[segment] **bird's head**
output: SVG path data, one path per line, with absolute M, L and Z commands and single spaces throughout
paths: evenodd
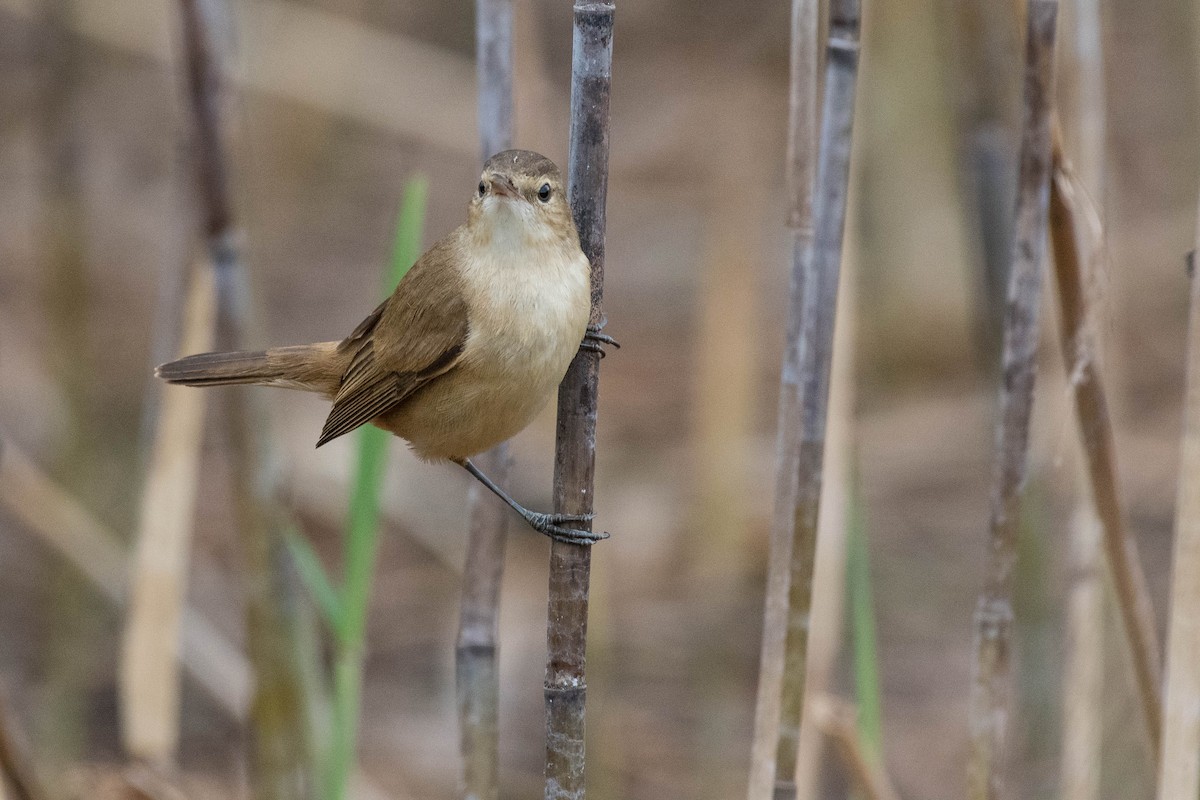
M 492 156 L 485 164 L 470 207 L 469 224 L 478 238 L 498 244 L 529 245 L 546 240 L 578 241 L 562 178 L 558 167 L 549 159 L 535 152 L 520 150 L 507 150 Z

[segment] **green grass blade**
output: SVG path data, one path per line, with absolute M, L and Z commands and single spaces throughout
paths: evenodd
M 345 797 L 348 778 L 355 760 L 356 738 L 361 698 L 362 666 L 367 608 L 377 549 L 380 495 L 391 434 L 369 425 L 357 431 L 357 458 L 346 530 L 343 586 L 338 623 L 335 627 L 337 642 L 334 670 L 334 728 L 329 761 L 329 799 L 340 800 Z M 406 186 L 397 224 L 391 261 L 385 280 L 384 292 L 389 292 L 404 276 L 420 255 L 428 187 L 424 177 L 414 177 Z
M 302 581 L 310 593 L 323 620 L 331 629 L 336 630 L 341 616 L 340 599 L 316 553 L 307 539 L 293 529 L 287 531 L 285 541 Z
M 847 563 L 853 662 L 859 719 L 859 730 L 866 755 L 878 763 L 882 756 L 882 716 L 875 613 L 872 592 L 868 541 L 865 528 L 865 514 L 856 480 L 852 480 L 848 512 L 848 546 Z

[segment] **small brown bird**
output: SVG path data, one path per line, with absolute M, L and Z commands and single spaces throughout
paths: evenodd
M 520 514 L 535 530 L 561 541 L 587 545 L 608 535 L 562 526 L 590 520 L 590 516 L 542 514 L 523 508 L 472 463 L 470 457 L 493 447 L 525 428 L 545 405 L 580 347 L 603 354 L 602 345 L 616 342 L 588 325 L 590 306 L 590 264 L 581 249 L 559 170 L 551 160 L 530 151 L 508 150 L 487 160 L 465 223 L 438 242 L 417 261 L 391 294 L 344 340 L 250 352 L 200 353 L 160 366 L 155 374 L 169 382 L 188 385 L 261 384 L 318 392 L 334 402 L 318 441 L 318 447 L 369 422 L 407 440 L 418 456 L 428 461 L 449 460 L 461 465 Z

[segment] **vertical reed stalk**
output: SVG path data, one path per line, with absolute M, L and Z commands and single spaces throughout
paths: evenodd
M 609 150 L 609 129 L 614 3 L 575 0 L 574 19 L 570 138 L 568 160 L 568 194 L 583 251 L 591 263 L 591 324 L 599 326 L 604 322 L 602 307 Z M 544 688 L 546 716 L 545 800 L 582 800 L 585 796 L 584 716 L 586 695 L 585 654 L 590 575 L 591 547 L 553 541 L 550 552 L 547 635 L 548 657 Z M 595 433 L 598 401 L 599 353 L 579 351 L 559 388 L 554 480 L 554 506 L 556 513 L 587 514 L 594 510 Z
M 1090 326 L 1093 315 L 1089 308 L 1081 256 L 1083 232 L 1079 223 L 1078 190 L 1062 151 L 1060 137 L 1055 137 L 1053 152 L 1054 171 L 1050 199 L 1050 227 L 1059 300 L 1060 338 L 1075 404 L 1080 439 L 1086 462 L 1091 495 L 1103 532 L 1103 544 L 1113 583 L 1118 609 L 1133 665 L 1142 714 L 1153 753 L 1156 758 L 1162 721 L 1161 688 L 1161 661 L 1154 612 L 1134 537 L 1126 529 L 1117 478 L 1114 435 Z
M 178 661 L 182 609 L 186 591 L 205 402 L 204 393 L 166 385 L 148 467 L 142 502 L 119 674 L 122 736 L 128 754 L 162 765 L 174 759 L 179 733 L 180 687 Z M 182 355 L 210 350 L 213 330 L 213 283 L 209 269 L 191 269 L 180 350 Z
M 794 499 L 794 532 L 791 553 L 782 693 L 773 785 L 774 800 L 789 800 L 796 797 L 795 775 L 805 686 L 809 621 L 830 382 L 836 302 L 842 253 L 859 52 L 860 9 L 858 0 L 833 0 L 830 9 L 824 97 L 813 200 L 813 241 L 805 257 L 801 290 L 802 308 L 796 361 L 784 368 L 796 370 L 800 401 L 797 484 Z
M 1020 505 L 1026 472 L 1029 428 L 1035 375 L 1051 163 L 1051 112 L 1053 105 L 1053 61 L 1057 8 L 1056 0 L 1031 0 L 1028 6 L 1023 123 L 1013 245 L 1003 339 L 1003 376 L 996 436 L 997 448 L 985 582 L 975 613 L 975 659 L 970 703 L 971 753 L 967 796 L 972 800 L 995 800 L 1003 796 L 1005 784 L 1004 747 L 1011 712 L 1010 691 L 1013 603 L 1013 572 L 1016 561 Z
M 1175 537 L 1170 616 L 1168 625 L 1167 676 L 1161 753 L 1158 768 L 1157 800 L 1194 800 L 1200 793 L 1200 665 L 1195 656 L 1200 649 L 1200 618 L 1195 611 L 1200 605 L 1200 277 L 1194 250 L 1190 264 L 1191 282 L 1183 429 L 1175 525 Z M 1198 219 L 1197 243 L 1200 248 L 1200 223 Z
M 786 339 L 781 373 L 776 445 L 776 485 L 755 716 L 747 800 L 766 800 L 771 795 L 779 728 L 788 609 L 788 588 L 795 522 L 795 501 L 799 467 L 798 444 L 801 437 L 801 396 L 798 370 L 800 330 L 803 308 L 804 258 L 812 243 L 812 186 L 818 87 L 818 36 L 819 0 L 793 0 L 791 10 L 789 121 L 786 164 L 789 204 L 786 222 L 792 237 L 791 266 Z
M 1095 800 L 1099 795 L 1100 759 L 1102 736 L 1101 712 L 1104 706 L 1104 598 L 1100 557 L 1100 524 L 1091 507 L 1081 506 L 1076 509 L 1071 525 L 1070 581 L 1067 615 L 1067 647 L 1063 686 L 1064 698 L 1060 792 L 1061 800 Z
M 855 277 L 856 259 L 852 240 L 843 265 L 839 291 L 839 311 L 835 327 L 830 396 L 830 409 L 824 470 L 827 477 L 822 492 L 822 512 L 818 525 L 813 586 L 813 600 L 808 649 L 805 702 L 830 691 L 842 641 L 848 580 L 847 559 L 852 526 L 861 526 L 861 497 L 852 474 L 853 451 L 854 385 Z M 797 761 L 796 784 L 798 798 L 814 798 L 821 775 L 825 738 L 807 714 L 802 717 Z
M 462 796 L 467 800 L 496 800 L 498 796 L 499 695 L 498 654 L 499 598 L 502 583 L 508 511 L 476 482 L 472 482 L 468 495 L 470 519 L 466 560 L 464 567 L 458 636 L 456 646 L 456 675 L 462 770 Z M 513 112 L 513 0 L 476 0 L 476 49 L 481 160 L 512 146 Z M 477 458 L 477 464 L 503 486 L 511 463 L 506 442 Z
M 301 676 L 295 649 L 298 599 L 295 578 L 290 572 L 285 541 L 288 523 L 279 497 L 281 477 L 270 447 L 268 410 L 258 397 L 237 389 L 227 389 L 221 399 L 228 427 L 236 517 L 246 566 L 248 647 L 257 682 L 251 712 L 251 762 L 255 797 L 259 800 L 286 800 L 308 796 L 307 775 L 308 767 Z M 202 223 L 216 284 L 217 309 L 215 345 L 218 350 L 239 349 L 247 340 L 249 302 L 230 198 L 227 155 L 222 139 L 220 108 L 221 73 L 214 57 L 206 17 L 211 18 L 213 7 L 200 8 L 204 0 L 180 0 L 187 89 L 193 117 L 193 140 Z
M 1103 730 L 1106 605 L 1101 556 L 1101 531 L 1083 464 L 1076 469 L 1079 488 L 1070 529 L 1070 570 L 1063 691 L 1063 720 L 1061 738 L 1060 794 L 1063 800 L 1095 800 L 1099 795 Z M 1102 0 L 1072 0 L 1064 4 L 1062 26 L 1072 32 L 1059 60 L 1070 96 L 1061 98 L 1057 106 L 1074 133 L 1074 161 L 1085 184 L 1101 209 L 1104 205 L 1105 163 L 1106 98 Z M 1103 268 L 1099 236 L 1092 242 L 1079 242 L 1085 272 L 1084 286 L 1097 286 L 1097 272 Z M 1085 297 L 1099 301 L 1089 310 L 1092 358 L 1102 358 L 1101 332 L 1094 323 L 1103 313 L 1103 298 L 1096 292 L 1084 292 Z M 1121 386 L 1119 368 L 1115 374 L 1111 351 L 1104 364 L 1109 386 Z M 1075 374 L 1068 357 L 1067 373 Z M 1052 209 L 1052 237 L 1056 236 Z M 1052 204 L 1057 192 L 1052 188 Z

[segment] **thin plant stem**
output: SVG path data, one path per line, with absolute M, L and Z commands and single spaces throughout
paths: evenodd
M 871 580 L 869 544 L 865 522 L 865 510 L 855 482 L 849 505 L 848 538 L 849 552 L 847 562 L 851 627 L 852 631 L 855 694 L 858 711 L 858 727 L 865 755 L 870 760 L 881 763 L 883 756 L 882 707 L 877 648 L 876 620 Z
M 847 565 L 850 528 L 860 516 L 861 497 L 855 488 L 853 431 L 854 413 L 854 362 L 856 259 L 852 240 L 842 268 L 839 292 L 839 311 L 835 327 L 830 396 L 830 409 L 824 467 L 826 477 L 822 491 L 822 512 L 818 525 L 805 695 L 806 702 L 831 690 L 842 642 L 847 594 Z M 811 714 L 802 716 L 796 775 L 797 798 L 815 797 L 821 776 L 826 739 L 811 720 Z
M 858 69 L 860 13 L 858 0 L 835 0 L 831 3 L 824 97 L 813 200 L 813 242 L 804 258 L 801 321 L 795 362 L 783 368 L 796 370 L 800 401 L 797 483 L 794 496 L 794 533 L 791 551 L 783 679 L 773 785 L 774 800 L 790 800 L 796 796 L 795 774 L 804 699 L 809 625 L 832 358 L 834 325 L 844 233 L 855 94 Z
M 1200 616 L 1195 612 L 1200 605 L 1200 270 L 1196 269 L 1194 249 L 1190 259 L 1191 283 L 1182 443 L 1175 523 L 1175 536 L 1170 615 L 1168 623 L 1167 675 L 1161 752 L 1158 765 L 1157 800 L 1194 800 L 1200 793 L 1200 713 L 1200 664 L 1194 655 L 1200 650 Z M 1197 247 L 1200 247 L 1200 223 L 1198 219 Z
M 1023 126 L 1012 254 L 1003 340 L 1003 375 L 996 437 L 997 449 L 985 581 L 974 616 L 975 657 L 969 709 L 972 750 L 968 779 L 969 800 L 997 800 L 1005 795 L 1005 742 L 1012 710 L 1010 697 L 1014 572 L 1017 554 L 1020 507 L 1027 468 L 1029 430 L 1035 376 L 1051 170 L 1051 113 L 1053 106 L 1053 56 L 1057 11 L 1056 0 L 1032 0 L 1028 5 Z
M 268 409 L 259 398 L 234 388 L 221 397 L 230 445 L 235 514 L 246 567 L 248 646 L 256 680 L 251 712 L 251 769 L 255 800 L 288 800 L 307 797 L 309 759 L 301 675 L 297 656 L 299 591 L 288 560 L 285 536 L 290 525 L 280 500 L 281 474 L 270 445 Z M 216 286 L 217 310 L 214 343 L 219 350 L 236 350 L 248 340 L 249 315 L 246 276 L 234 223 L 220 113 L 221 81 L 208 23 L 216 9 L 201 6 L 204 0 L 180 0 L 187 94 L 192 113 L 192 134 L 201 219 Z
M 776 484 L 754 726 L 747 800 L 766 800 L 770 797 L 775 769 L 775 754 L 778 741 L 788 603 L 788 585 L 795 517 L 794 510 L 799 465 L 797 444 L 801 438 L 800 385 L 797 369 L 802 308 L 804 257 L 812 242 L 812 186 L 818 87 L 818 34 L 819 0 L 793 0 L 791 10 L 789 122 L 786 166 L 789 200 L 786 222 L 792 239 L 786 342 L 781 372 L 776 445 Z
M 583 251 L 591 263 L 591 325 L 600 326 L 605 321 L 602 308 L 609 151 L 609 112 L 615 4 L 577 0 L 574 6 L 574 19 L 570 138 L 568 160 L 568 195 Z M 584 712 L 586 699 L 585 656 L 590 577 L 591 547 L 553 541 L 550 550 L 547 632 L 548 656 L 544 687 L 546 727 L 545 800 L 582 800 L 585 796 Z M 582 350 L 575 357 L 559 389 L 554 477 L 554 506 L 556 513 L 591 514 L 594 502 L 595 436 L 598 401 L 599 353 Z
M 1083 462 L 1076 467 L 1078 490 L 1070 526 L 1069 573 L 1065 644 L 1061 741 L 1060 792 L 1061 800 L 1096 800 L 1100 795 L 1100 776 L 1103 740 L 1106 604 L 1101 551 L 1102 533 Z M 1057 107 L 1074 131 L 1074 160 L 1095 204 L 1103 209 L 1106 181 L 1105 155 L 1106 93 L 1105 49 L 1102 0 L 1071 0 L 1063 5 L 1063 29 L 1072 33 L 1064 39 L 1060 59 L 1067 96 L 1060 98 Z M 1086 269 L 1085 284 L 1094 288 L 1100 286 L 1097 275 L 1104 265 L 1100 234 L 1080 243 L 1081 263 Z M 1091 358 L 1100 359 L 1103 354 L 1100 332 L 1094 323 L 1104 312 L 1104 299 L 1097 290 L 1084 293 L 1093 302 L 1088 310 Z M 1120 362 L 1109 358 L 1105 362 L 1106 375 L 1111 386 L 1120 386 Z M 1051 195 L 1052 205 L 1058 192 L 1057 172 Z M 1051 212 L 1051 238 L 1056 238 L 1053 206 Z M 1069 357 L 1066 371 L 1074 377 Z M 1085 425 L 1079 420 L 1081 434 Z
M 381 491 L 392 434 L 373 426 L 365 426 L 357 432 L 357 461 L 346 527 L 343 581 L 340 593 L 334 593 L 335 651 L 333 669 L 333 725 L 326 774 L 326 797 L 338 800 L 346 796 L 349 779 L 354 767 L 361 702 L 367 620 L 371 585 L 377 558 Z M 390 268 L 384 282 L 385 293 L 394 289 L 420 255 L 428 185 L 424 178 L 413 178 L 406 187 L 398 221 Z
M 462 767 L 461 784 L 462 796 L 467 800 L 496 800 L 499 795 L 499 697 L 498 648 L 499 606 L 509 514 L 481 485 L 473 481 L 468 493 L 470 521 L 461 595 L 459 627 L 456 645 L 456 683 Z M 513 0 L 476 0 L 476 51 L 481 158 L 485 161 L 493 154 L 511 148 L 513 124 Z M 506 443 L 475 458 L 479 467 L 502 485 L 506 482 L 511 461 Z
M 1085 288 L 1088 284 L 1080 255 L 1085 226 L 1080 224 L 1080 189 L 1062 152 L 1061 137 L 1055 136 L 1053 152 L 1054 170 L 1050 199 L 1050 228 L 1059 301 L 1060 338 L 1075 404 L 1079 435 L 1086 462 L 1092 500 L 1103 531 L 1102 542 L 1112 579 L 1118 611 L 1132 661 L 1139 700 L 1153 755 L 1156 759 L 1162 722 L 1161 661 L 1154 611 L 1135 540 L 1126 527 L 1118 483 L 1114 436 L 1091 328 L 1092 313 Z

